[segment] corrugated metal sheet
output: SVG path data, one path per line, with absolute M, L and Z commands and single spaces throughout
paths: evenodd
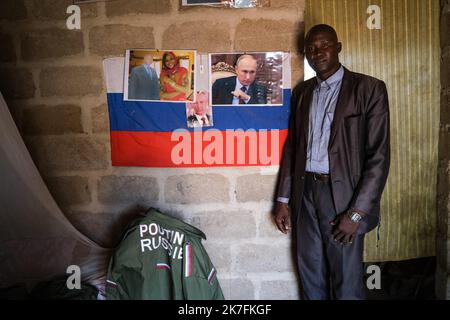
M 390 98 L 391 124 L 391 143 L 392 159 L 390 175 L 382 200 L 382 223 L 380 231 L 380 240 L 377 248 L 376 231 L 366 236 L 365 261 L 396 261 L 435 255 L 436 197 L 436 185 L 438 158 L 440 83 L 439 0 L 307 0 L 305 8 L 305 22 L 306 30 L 317 23 L 326 23 L 334 26 L 343 45 L 341 57 L 342 63 L 351 70 L 374 76 L 386 82 Z M 367 28 L 367 9 L 371 4 L 381 7 L 381 30 Z

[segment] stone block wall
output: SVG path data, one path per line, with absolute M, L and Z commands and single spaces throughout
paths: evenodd
M 439 153 L 438 182 L 438 196 L 437 203 L 438 213 L 436 246 L 437 256 L 436 291 L 439 298 L 444 299 L 450 299 L 450 229 L 449 225 L 450 209 L 450 0 L 441 0 L 441 6 L 442 10 L 441 19 L 441 48 L 442 52 L 441 67 L 441 111 L 440 130 Z
M 107 57 L 123 56 L 125 48 L 140 47 L 174 49 L 196 49 L 200 52 L 208 52 L 288 50 L 296 53 L 296 34 L 303 29 L 304 0 L 264 0 L 262 8 L 244 9 L 214 8 L 180 8 L 180 0 L 118 0 L 81 5 L 81 30 L 66 29 L 67 9 L 73 0 L 1 0 L 0 5 L 0 40 L 3 45 L 0 54 L 0 87 L 32 156 L 49 189 L 68 218 L 78 229 L 102 245 L 111 246 L 116 243 L 124 226 L 139 210 L 152 206 L 185 220 L 202 229 L 207 235 L 206 247 L 217 268 L 225 296 L 229 299 L 298 299 L 297 279 L 295 275 L 289 237 L 277 232 L 270 216 L 277 168 L 220 168 L 175 169 L 111 167 L 110 155 L 109 124 L 101 60 Z M 303 76 L 302 58 L 293 54 L 292 63 L 293 84 Z

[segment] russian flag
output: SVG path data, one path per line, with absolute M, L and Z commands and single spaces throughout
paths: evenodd
M 213 106 L 214 127 L 201 128 L 187 128 L 186 103 L 127 101 L 123 101 L 124 58 L 110 58 L 104 60 L 104 70 L 106 83 L 110 125 L 112 166 L 171 167 L 207 167 L 230 166 L 260 166 L 279 165 L 282 149 L 287 136 L 290 107 L 291 83 L 289 58 L 284 59 L 283 68 L 283 106 Z

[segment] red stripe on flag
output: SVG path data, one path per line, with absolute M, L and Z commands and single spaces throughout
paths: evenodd
M 162 167 L 201 167 L 248 166 L 256 166 L 279 165 L 283 146 L 287 136 L 288 130 L 273 130 L 271 131 L 258 131 L 250 132 L 238 131 L 232 132 L 229 137 L 225 131 L 183 132 L 175 134 L 171 132 L 147 132 L 111 131 L 111 137 L 112 166 L 121 166 Z

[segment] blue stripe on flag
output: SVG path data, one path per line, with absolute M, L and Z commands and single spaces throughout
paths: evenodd
M 133 131 L 156 132 L 171 132 L 176 129 L 183 128 L 187 129 L 186 110 L 185 103 L 151 102 L 123 101 L 123 93 L 108 93 L 108 100 L 110 123 L 110 127 L 112 131 Z M 290 105 L 291 89 L 283 89 L 284 99 L 284 106 L 213 106 L 213 119 L 214 125 L 212 128 L 223 131 L 229 129 L 241 129 L 245 130 L 252 129 L 258 130 L 263 129 L 287 129 L 290 110 Z M 195 129 L 188 129 L 192 131 Z

